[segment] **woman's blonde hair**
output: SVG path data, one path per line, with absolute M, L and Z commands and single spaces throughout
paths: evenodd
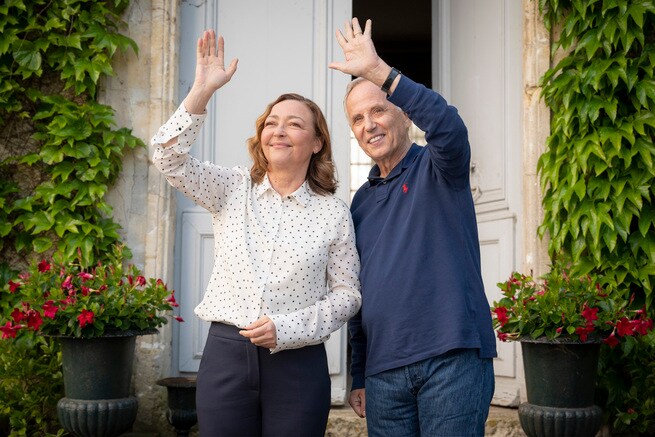
M 280 102 L 288 100 L 295 100 L 304 103 L 313 114 L 315 134 L 322 144 L 321 150 L 311 156 L 306 178 L 310 187 L 315 193 L 323 195 L 336 193 L 337 183 L 335 176 L 335 170 L 332 157 L 330 136 L 326 120 L 320 108 L 312 101 L 300 95 L 293 93 L 281 94 L 275 101 L 268 104 L 263 114 L 258 117 L 255 124 L 256 134 L 247 141 L 249 153 L 254 163 L 250 171 L 252 180 L 256 183 L 261 183 L 268 168 L 268 163 L 263 152 L 261 141 L 261 136 L 266 119 L 270 114 L 273 107 Z

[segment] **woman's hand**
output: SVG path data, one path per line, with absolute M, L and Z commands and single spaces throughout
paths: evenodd
M 219 35 L 217 40 L 214 30 L 206 30 L 198 40 L 197 45 L 197 53 L 195 77 L 191 90 L 185 100 L 185 106 L 188 111 L 196 114 L 204 112 L 207 103 L 215 91 L 219 89 L 231 79 L 237 68 L 238 59 L 233 59 L 227 68 L 225 66 L 224 51 L 224 41 L 223 37 Z
M 258 346 L 273 349 L 277 346 L 277 338 L 275 325 L 268 316 L 264 316 L 238 332 L 243 336 L 249 338 L 252 343 Z

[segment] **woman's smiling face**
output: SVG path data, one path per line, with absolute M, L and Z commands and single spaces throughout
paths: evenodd
M 312 155 L 321 149 L 322 145 L 316 134 L 315 120 L 312 113 L 305 103 L 295 100 L 285 100 L 274 105 L 265 121 L 261 136 L 261 144 L 263 152 L 268 162 L 268 171 L 283 170 L 302 171 L 305 175 Z

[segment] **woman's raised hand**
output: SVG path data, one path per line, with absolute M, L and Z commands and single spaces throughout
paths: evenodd
M 216 37 L 214 30 L 206 30 L 198 40 L 197 45 L 197 55 L 195 77 L 192 87 L 184 102 L 187 111 L 194 114 L 200 114 L 204 112 L 207 104 L 214 92 L 230 81 L 237 68 L 238 59 L 233 59 L 226 69 L 224 62 L 224 40 L 222 36 Z
M 230 80 L 236 70 L 238 61 L 237 59 L 233 59 L 227 68 L 225 66 L 224 51 L 224 41 L 223 37 L 219 35 L 217 40 L 214 30 L 206 30 L 198 40 L 197 45 L 197 56 L 194 86 L 198 86 L 212 92 L 218 89 Z

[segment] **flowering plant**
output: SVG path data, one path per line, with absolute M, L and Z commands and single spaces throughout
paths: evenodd
M 531 277 L 516 272 L 512 273 L 507 282 L 497 283 L 504 296 L 499 302 L 494 302 L 492 308 L 493 323 L 499 339 L 503 341 L 530 338 L 534 339 L 544 336 L 550 340 L 563 336 L 569 339 L 584 342 L 593 339 L 599 339 L 611 347 L 618 345 L 623 337 L 645 335 L 653 328 L 653 320 L 647 317 L 645 309 L 628 310 L 629 302 L 613 299 L 596 278 L 589 276 L 571 277 L 566 268 L 556 265 L 537 282 Z
M 114 245 L 108 262 L 100 262 L 92 268 L 83 268 L 79 262 L 43 261 L 32 264 L 28 271 L 9 281 L 2 290 L 0 321 L 1 338 L 14 338 L 23 331 L 31 331 L 50 336 L 65 336 L 91 338 L 126 331 L 147 331 L 164 325 L 168 320 L 160 313 L 171 310 L 177 306 L 174 295 L 160 279 L 146 279 L 135 265 L 124 266 L 123 246 Z

